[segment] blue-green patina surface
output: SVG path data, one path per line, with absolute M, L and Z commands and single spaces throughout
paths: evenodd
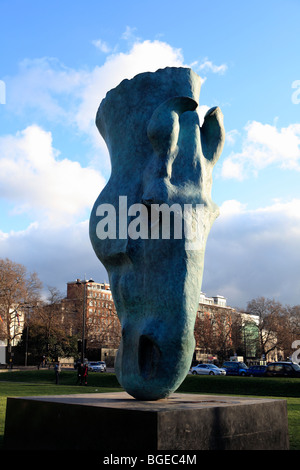
M 218 209 L 211 199 L 212 170 L 222 151 L 224 140 L 223 116 L 219 108 L 209 110 L 201 127 L 197 110 L 200 87 L 200 77 L 188 68 L 165 68 L 153 73 L 142 73 L 129 80 L 124 80 L 115 88 L 107 93 L 98 110 L 96 124 L 107 145 L 111 160 L 111 177 L 96 201 L 90 217 L 90 238 L 96 254 L 107 269 L 113 297 L 122 328 L 122 337 L 116 360 L 115 369 L 119 382 L 130 395 L 141 400 L 155 400 L 166 397 L 178 388 L 188 372 L 194 351 L 194 325 L 201 289 L 206 239 L 212 224 L 218 214 Z M 117 223 L 116 239 L 99 239 L 96 232 L 99 217 L 96 213 L 99 205 L 110 204 L 114 206 L 117 214 L 123 209 L 119 207 L 119 196 L 127 196 L 127 207 L 139 203 L 149 208 L 154 204 L 181 204 L 203 204 L 203 235 L 201 245 L 196 249 L 188 249 L 186 238 L 176 239 L 147 239 L 119 236 Z M 130 222 L 130 215 L 125 221 Z

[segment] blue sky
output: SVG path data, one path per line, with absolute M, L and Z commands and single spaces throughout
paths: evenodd
M 0 80 L 5 86 L 5 96 L 0 99 L 0 256 L 25 264 L 29 271 L 36 271 L 45 285 L 56 286 L 64 292 L 67 282 L 85 275 L 99 281 L 107 279 L 107 274 L 94 255 L 88 238 L 88 218 L 93 203 L 110 174 L 110 163 L 105 145 L 94 124 L 96 111 L 106 92 L 125 78 L 130 78 L 138 73 L 167 66 L 190 66 L 203 80 L 199 105 L 203 112 L 213 106 L 219 105 L 224 115 L 226 143 L 221 157 L 214 170 L 213 198 L 222 211 L 211 231 L 207 244 L 203 290 L 208 295 L 224 295 L 230 305 L 244 308 L 249 300 L 258 296 L 270 297 L 289 305 L 299 304 L 300 290 L 300 86 L 299 31 L 300 4 L 298 0 L 272 1 L 167 1 L 78 1 L 0 0 Z

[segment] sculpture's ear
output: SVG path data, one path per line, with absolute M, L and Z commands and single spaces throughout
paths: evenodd
M 164 157 L 168 153 L 172 152 L 177 144 L 179 131 L 179 117 L 183 112 L 195 110 L 198 105 L 196 101 L 191 98 L 182 96 L 173 97 L 165 101 L 155 109 L 149 122 L 147 130 L 147 134 L 155 152 L 160 156 Z
M 213 107 L 206 113 L 203 124 L 201 128 L 201 138 L 202 150 L 205 157 L 212 162 L 214 166 L 221 154 L 224 145 L 225 137 L 225 131 L 223 123 L 223 115 L 219 107 Z

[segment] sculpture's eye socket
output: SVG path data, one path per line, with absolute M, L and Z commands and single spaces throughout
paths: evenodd
M 146 380 L 154 377 L 156 374 L 158 364 L 161 354 L 159 348 L 153 340 L 149 337 L 145 335 L 141 335 L 139 343 L 139 348 L 138 352 L 140 373 Z

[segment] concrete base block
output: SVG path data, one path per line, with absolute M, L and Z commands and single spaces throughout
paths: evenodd
M 115 451 L 141 451 L 145 452 L 161 450 L 215 450 L 219 449 L 230 450 L 286 450 L 289 446 L 287 412 L 287 405 L 285 400 L 173 393 L 169 398 L 153 402 L 137 401 L 125 392 L 13 398 L 8 398 L 4 440 L 4 449 L 19 450 L 77 450 L 80 441 L 80 447 L 86 450 L 97 450 L 102 452 Z

